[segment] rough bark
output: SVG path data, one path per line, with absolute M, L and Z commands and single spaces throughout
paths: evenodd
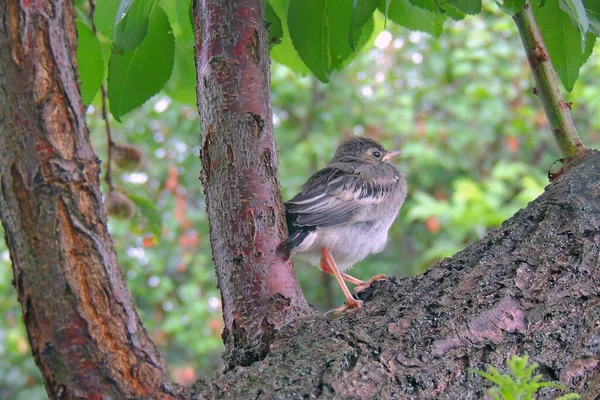
M 14 281 L 35 360 L 42 373 L 49 397 L 54 399 L 93 398 L 180 398 L 183 392 L 165 378 L 164 361 L 141 324 L 117 261 L 115 251 L 107 230 L 99 183 L 100 164 L 91 147 L 78 85 L 75 54 L 77 40 L 72 2 L 7 0 L 0 3 L 0 215 L 12 261 Z
M 281 331 L 275 339 L 266 358 L 246 368 L 238 367 L 216 380 L 197 382 L 192 398 L 230 399 L 239 398 L 280 399 L 284 398 L 387 399 L 483 399 L 486 382 L 468 368 L 484 369 L 491 365 L 503 370 L 505 361 L 511 354 L 528 354 L 532 360 L 539 363 L 545 380 L 559 380 L 587 400 L 600 398 L 600 196 L 600 154 L 595 152 L 547 188 L 545 193 L 481 240 L 419 277 L 403 279 L 391 278 L 386 282 L 374 284 L 363 296 L 364 308 L 357 313 L 331 322 L 319 316 L 299 319 Z M 546 388 L 537 399 L 555 398 L 557 391 Z
M 274 142 L 270 96 L 270 61 L 267 43 L 267 28 L 263 18 L 264 0 L 196 0 L 194 12 L 196 39 L 196 53 L 198 100 L 202 137 L 201 157 L 203 169 L 202 180 L 205 192 L 211 231 L 211 243 L 222 300 L 225 326 L 223 336 L 226 350 L 224 357 L 228 368 L 238 365 L 248 365 L 265 356 L 275 331 L 308 309 L 297 281 L 291 260 L 282 245 L 287 235 L 277 172 L 278 155 Z

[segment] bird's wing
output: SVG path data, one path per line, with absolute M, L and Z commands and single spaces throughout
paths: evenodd
M 328 227 L 353 223 L 359 218 L 364 207 L 381 201 L 386 194 L 393 189 L 397 182 L 392 179 L 384 184 L 370 179 L 366 179 L 361 172 L 344 170 L 330 166 L 318 172 L 309 179 L 299 194 L 286 203 L 286 212 L 296 215 L 292 225 L 299 227 Z

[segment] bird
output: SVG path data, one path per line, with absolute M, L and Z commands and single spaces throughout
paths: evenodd
M 403 151 L 388 151 L 375 140 L 361 136 L 347 139 L 339 145 L 327 166 L 313 174 L 294 197 L 285 203 L 285 210 L 288 233 L 286 245 L 292 256 L 296 255 L 319 267 L 322 271 L 335 277 L 343 292 L 346 300 L 343 306 L 330 310 L 324 314 L 342 314 L 360 309 L 364 302 L 353 297 L 344 281 L 356 284 L 355 295 L 368 288 L 375 281 L 387 278 L 384 274 L 375 275 L 367 281 L 360 280 L 344 272 L 369 255 L 383 251 L 388 241 L 388 231 L 398 214 L 407 194 L 406 176 L 390 162 Z

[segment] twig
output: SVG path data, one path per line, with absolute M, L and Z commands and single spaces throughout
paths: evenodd
M 555 138 L 564 156 L 568 160 L 583 157 L 588 151 L 580 139 L 570 116 L 570 105 L 564 101 L 557 83 L 556 75 L 540 31 L 528 0 L 522 10 L 513 16 L 525 48 L 536 86 L 533 92 L 539 97 Z
M 113 148 L 115 143 L 112 139 L 111 130 L 110 126 L 107 112 L 106 99 L 106 92 L 103 83 L 100 87 L 101 94 L 102 110 L 102 117 L 105 122 L 106 133 L 107 137 L 107 165 L 105 175 L 105 181 L 109 187 L 109 191 L 112 191 L 114 187 L 112 182 L 111 169 L 111 156 Z
M 114 141 L 112 139 L 111 129 L 108 117 L 106 102 L 106 91 L 103 82 L 100 87 L 101 95 L 101 111 L 102 117 L 105 123 L 106 132 L 107 140 L 107 165 L 105 175 L 105 181 L 109 187 L 109 191 L 111 191 L 115 188 L 112 182 L 111 167 L 111 156 L 114 145 Z M 89 17 L 93 33 L 97 36 L 97 30 L 95 25 L 94 20 L 95 5 L 94 0 L 89 0 Z

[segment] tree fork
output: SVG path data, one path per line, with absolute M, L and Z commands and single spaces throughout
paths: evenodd
M 558 85 L 555 71 L 545 44 L 529 2 L 526 2 L 522 10 L 513 16 L 516 25 L 520 34 L 534 78 L 536 86 L 534 90 L 541 102 L 552 131 L 562 153 L 567 162 L 580 158 L 589 153 L 589 149 L 581 142 L 570 116 L 570 105 L 564 101 Z
M 195 0 L 194 5 L 198 105 L 201 124 L 201 142 L 202 178 L 210 223 L 211 244 L 223 306 L 225 351 L 224 358 L 228 369 L 241 365 L 249 365 L 265 356 L 276 331 L 299 315 L 308 312 L 308 306 L 299 286 L 292 263 L 283 245 L 287 234 L 277 170 L 278 158 L 274 140 L 270 96 L 270 61 L 264 12 L 264 0 L 227 1 L 223 0 Z

